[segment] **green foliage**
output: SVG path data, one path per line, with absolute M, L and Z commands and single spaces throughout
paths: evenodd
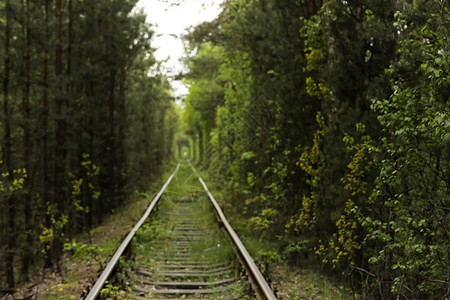
M 319 184 L 318 169 L 323 163 L 324 158 L 322 153 L 320 149 L 320 143 L 325 133 L 328 128 L 325 124 L 324 118 L 319 111 L 316 116 L 316 120 L 319 128 L 314 134 L 313 139 L 313 145 L 310 150 L 307 148 L 305 148 L 299 160 L 298 164 L 301 168 L 309 177 L 306 182 L 313 187 L 317 188 Z
M 320 175 L 320 171 L 324 164 L 324 156 L 321 147 L 321 141 L 325 133 L 328 129 L 325 123 L 324 118 L 319 111 L 316 116 L 316 121 L 318 125 L 318 129 L 313 136 L 313 144 L 311 149 L 305 148 L 302 153 L 300 158 L 297 164 L 307 175 L 306 183 L 310 186 L 311 191 L 310 195 L 303 195 L 299 216 L 292 217 L 290 221 L 286 226 L 286 228 L 298 232 L 311 230 L 315 228 L 318 222 L 317 217 L 318 202 L 320 201 L 321 180 Z
M 361 225 L 363 221 L 363 216 L 361 212 L 361 207 L 367 206 L 367 190 L 369 185 L 366 181 L 369 177 L 373 163 L 372 159 L 369 153 L 372 146 L 370 136 L 366 135 L 362 136 L 359 143 L 355 145 L 354 138 L 346 135 L 343 140 L 347 147 L 347 151 L 354 153 L 351 162 L 347 165 L 349 172 L 341 180 L 344 185 L 344 189 L 350 192 L 350 197 L 346 202 L 343 212 L 336 224 L 338 230 L 334 237 L 337 237 L 337 241 L 339 246 L 335 246 L 335 249 L 338 254 L 333 260 L 333 264 L 337 263 L 343 257 L 349 264 L 353 266 L 360 262 L 356 261 L 363 244 Z M 357 124 L 357 131 L 364 135 L 365 128 L 364 124 Z
M 28 176 L 25 168 L 21 168 L 23 169 L 16 169 L 12 171 L 12 177 L 9 171 L 4 172 L 0 174 L 0 192 L 5 193 L 13 193 L 18 191 L 22 189 L 25 181 Z M 3 163 L 0 159 L 0 167 L 1 169 Z
M 273 263 L 279 262 L 281 259 L 281 257 L 277 251 L 272 251 L 260 250 L 259 252 L 258 250 L 257 256 L 261 262 L 262 263 L 266 266 L 265 267 L 266 273 L 269 268 L 269 265 Z
M 274 219 L 278 216 L 279 213 L 274 209 L 270 208 L 265 208 L 256 216 L 251 217 L 248 221 L 248 226 L 255 231 L 260 233 L 260 240 L 262 241 L 267 234 L 271 229 L 274 223 Z
M 191 58 L 191 93 L 187 98 L 184 117 L 201 138 L 203 156 L 199 159 L 223 185 L 229 193 L 230 208 L 244 217 L 249 228 L 261 239 L 279 242 L 289 260 L 299 262 L 315 252 L 329 273 L 346 274 L 355 295 L 379 299 L 448 298 L 449 204 L 448 190 L 450 141 L 449 83 L 449 6 L 445 1 L 416 1 L 412 3 L 370 0 L 354 1 L 289 1 L 259 0 L 253 1 L 235 0 L 227 2 L 221 15 L 211 23 L 202 25 L 190 33 L 191 48 L 201 50 Z M 202 69 L 207 75 L 206 79 L 200 76 Z
M 185 98 L 184 120 L 190 129 L 191 127 L 198 136 L 199 161 L 207 164 L 209 161 L 209 156 L 207 156 L 205 151 L 210 141 L 211 132 L 214 126 L 216 119 L 216 109 L 223 101 L 223 84 L 219 75 L 218 77 L 219 68 L 223 60 L 223 48 L 209 43 L 204 43 L 196 50 L 195 54 L 187 59 L 187 64 L 190 68 L 190 72 L 187 76 L 186 81 L 189 85 L 189 93 Z
M 71 179 L 72 189 L 72 203 L 75 207 L 75 210 L 78 211 L 88 213 L 89 211 L 89 204 L 99 199 L 101 193 L 95 189 L 94 184 L 100 172 L 100 168 L 96 165 L 90 160 L 90 155 L 86 153 L 82 154 L 83 159 L 80 164 L 82 171 L 79 173 L 82 173 L 84 177 L 79 178 L 75 178 L 73 173 L 69 173 L 68 177 Z M 87 197 L 88 199 L 81 200 L 82 197 Z
M 382 203 L 387 209 L 386 213 L 365 220 L 365 225 L 370 232 L 369 239 L 376 241 L 382 245 L 377 252 L 369 260 L 379 272 L 379 276 L 386 276 L 380 269 L 388 268 L 393 281 L 391 292 L 396 295 L 431 297 L 441 298 L 448 294 L 449 257 L 447 252 L 450 248 L 448 231 L 450 198 L 448 194 L 449 152 L 450 113 L 448 99 L 450 86 L 449 63 L 442 63 L 443 58 L 448 60 L 450 45 L 447 39 L 443 39 L 449 32 L 448 7 L 442 12 L 435 7 L 422 4 L 418 7 L 408 7 L 402 12 L 396 13 L 396 24 L 399 35 L 398 61 L 387 70 L 390 80 L 393 93 L 389 99 L 374 99 L 372 106 L 379 114 L 379 120 L 385 131 L 385 136 L 381 141 L 381 151 L 386 154 L 381 164 L 381 168 L 372 200 L 378 207 Z
M 310 252 L 310 248 L 311 242 L 306 239 L 302 239 L 304 240 L 300 240 L 293 242 L 289 243 L 283 250 L 283 254 L 285 258 L 290 263 L 294 264 L 294 265 L 299 262 L 298 258 L 303 256 L 303 258 L 308 256 Z
M 170 236 L 170 230 L 164 227 L 157 220 L 150 223 L 146 223 L 141 227 L 139 231 L 136 232 L 136 239 L 140 244 L 144 244 L 152 241 L 158 238 L 163 239 Z
M 127 299 L 129 296 L 126 291 L 121 290 L 121 288 L 112 284 L 111 282 L 107 281 L 105 285 L 101 291 L 100 292 L 100 297 L 102 297 L 102 299 L 110 300 L 123 299 Z
M 70 252 L 75 260 L 82 260 L 85 264 L 89 265 L 95 262 L 99 264 L 100 269 L 103 269 L 104 265 L 104 259 L 103 255 L 104 251 L 100 246 L 94 244 L 88 245 L 81 242 L 77 242 L 73 239 L 72 242 L 64 244 L 64 251 Z
M 63 214 L 59 214 L 55 204 L 47 203 L 47 207 L 46 216 L 50 222 L 46 225 L 41 224 L 41 230 L 39 235 L 39 239 L 41 244 L 41 252 L 47 255 L 51 250 L 51 246 L 53 242 L 62 240 L 65 235 L 64 230 L 65 226 L 69 221 L 68 216 Z

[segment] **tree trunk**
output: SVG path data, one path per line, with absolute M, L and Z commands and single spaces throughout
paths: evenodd
M 6 14 L 4 50 L 5 55 L 4 60 L 3 100 L 3 109 L 4 131 L 2 148 L 3 160 L 6 169 L 7 175 L 6 179 L 10 185 L 13 181 L 12 152 L 12 145 L 11 134 L 10 117 L 12 113 L 9 106 L 9 95 L 10 73 L 10 33 L 11 29 L 10 24 L 10 12 L 11 8 L 9 0 L 7 0 L 5 4 Z M 7 284 L 9 288 L 14 288 L 15 284 L 14 269 L 14 252 L 16 240 L 15 226 L 16 202 L 12 193 L 5 192 L 5 201 L 8 209 L 7 220 L 5 267 L 5 273 L 7 280 Z
M 53 187 L 50 178 L 50 160 L 48 140 L 49 133 L 48 132 L 48 118 L 49 114 L 48 97 L 48 90 L 49 86 L 48 71 L 49 55 L 48 46 L 47 43 L 44 47 L 44 59 L 43 82 L 44 88 L 42 98 L 42 173 L 43 181 L 41 194 L 42 202 L 45 205 L 51 201 L 50 197 Z M 50 22 L 49 17 L 49 12 L 50 0 L 45 0 L 45 36 L 49 37 L 50 31 L 49 26 Z M 45 260 L 45 267 L 48 268 L 52 266 L 51 253 L 47 252 Z M 45 227 L 50 228 L 52 227 L 50 215 L 45 215 Z M 43 245 L 46 247 L 50 245 Z
M 46 205 L 46 203 L 50 203 L 50 191 L 52 190 L 52 186 L 50 178 L 49 154 L 48 139 L 48 118 L 49 114 L 48 95 L 49 80 L 48 75 L 49 53 L 47 43 L 44 47 L 44 55 L 43 78 L 43 91 L 42 134 L 42 163 L 43 181 L 41 195 L 43 204 Z M 49 0 L 45 0 L 45 31 L 47 38 L 49 35 Z M 51 267 L 51 253 L 46 253 L 45 267 L 47 268 Z M 45 217 L 45 225 L 47 228 L 51 228 L 51 219 L 48 213 Z
M 125 94 L 126 71 L 123 67 L 120 76 L 119 90 L 118 103 L 118 131 L 117 154 L 117 177 L 118 175 L 117 188 L 121 199 L 124 194 L 125 182 L 124 173 L 125 175 L 126 165 L 125 166 L 126 159 L 124 146 L 125 138 L 126 117 Z
M 116 71 L 114 67 L 110 72 L 109 77 L 109 87 L 108 110 L 108 122 L 107 126 L 106 147 L 107 152 L 106 161 L 106 168 L 107 172 L 106 177 L 106 186 L 105 195 L 107 200 L 112 208 L 116 208 L 118 204 L 116 200 L 116 189 L 117 175 L 116 171 L 117 157 L 117 153 L 115 131 L 116 124 L 115 120 L 116 104 L 115 106 L 116 97 L 115 93 L 116 87 Z
M 69 17 L 68 28 L 68 36 L 67 63 L 67 76 L 69 87 L 71 82 L 70 78 L 71 74 L 71 62 L 72 50 L 73 30 L 73 17 L 72 13 L 73 9 L 72 0 L 68 0 L 68 13 Z M 71 92 L 70 87 L 68 88 L 69 92 Z
M 56 91 L 55 96 L 56 120 L 55 143 L 55 169 L 54 176 L 55 202 L 57 210 L 56 215 L 56 220 L 60 220 L 65 211 L 65 199 L 67 195 L 66 190 L 66 133 L 66 105 L 63 73 L 62 50 L 62 0 L 56 0 L 55 4 L 56 24 L 55 66 Z M 54 237 L 52 251 L 53 252 L 54 264 L 57 268 L 57 272 L 60 273 L 60 266 L 59 261 L 62 254 L 62 242 L 60 236 L 61 232 L 57 232 Z M 63 230 L 61 227 L 59 230 Z
M 30 33 L 30 0 L 25 0 L 23 3 L 23 10 L 25 17 L 23 24 L 22 31 L 25 43 L 25 49 L 23 54 L 24 66 L 24 81 L 22 105 L 24 125 L 23 130 L 23 159 L 25 164 L 24 167 L 29 174 L 31 170 L 31 162 L 32 150 L 30 128 L 30 87 L 31 83 L 30 76 L 30 50 L 31 46 Z M 32 246 L 33 240 L 31 232 L 33 232 L 31 199 L 31 176 L 26 176 L 24 183 L 24 194 L 23 192 L 24 210 L 25 244 L 22 259 L 22 270 L 21 272 L 24 279 L 28 279 L 28 271 L 33 255 Z
M 203 139 L 204 141 L 203 133 L 203 129 L 200 125 L 197 129 L 198 133 L 198 149 L 199 153 L 198 162 L 202 164 L 204 161 L 204 148 L 203 146 L 204 144 Z
M 197 137 L 195 133 L 196 132 L 193 132 L 192 137 L 192 161 L 195 162 L 197 161 Z

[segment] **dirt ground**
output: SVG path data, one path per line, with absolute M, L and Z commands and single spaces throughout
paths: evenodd
M 65 254 L 62 261 L 62 274 L 57 274 L 51 270 L 41 270 L 31 275 L 30 281 L 17 287 L 15 292 L 1 297 L 0 300 L 39 299 L 83 299 L 90 288 L 95 282 L 101 271 L 100 260 L 104 265 L 112 255 L 124 237 L 143 214 L 150 201 L 149 197 L 141 197 L 142 199 L 129 205 L 124 209 L 108 217 L 104 224 L 91 230 L 90 235 L 84 234 L 75 237 L 76 241 L 89 245 L 95 244 L 104 250 L 99 259 L 90 261 L 86 259 L 75 259 L 68 253 Z

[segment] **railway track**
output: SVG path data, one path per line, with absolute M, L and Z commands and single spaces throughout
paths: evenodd
M 119 260 L 127 250 L 133 252 L 127 268 L 121 267 L 121 276 L 128 284 L 127 298 L 136 299 L 277 299 L 240 240 L 229 224 L 213 196 L 208 190 L 203 180 L 195 175 L 195 168 L 182 163 L 175 171 L 149 206 L 144 215 L 128 235 L 85 299 L 97 299 L 107 280 L 113 281 L 112 275 Z

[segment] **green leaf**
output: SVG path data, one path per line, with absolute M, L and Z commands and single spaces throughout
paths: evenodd
M 244 152 L 241 156 L 241 159 L 245 160 L 249 160 L 257 156 L 253 153 L 255 152 L 249 151 L 248 152 Z

